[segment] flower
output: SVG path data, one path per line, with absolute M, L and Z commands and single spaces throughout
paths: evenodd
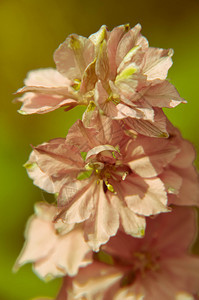
M 135 239 L 121 231 L 116 236 L 112 237 L 108 243 L 102 247 L 101 251 L 94 255 L 94 262 L 90 265 L 80 270 L 78 274 L 73 278 L 65 277 L 60 293 L 61 297 L 56 300 L 73 299 L 87 299 L 92 300 L 96 299 L 101 300 L 109 299 L 114 300 L 123 300 L 127 299 L 142 300 L 163 300 L 196 299 L 199 289 L 199 257 L 190 254 L 190 247 L 196 235 L 196 212 L 191 208 L 179 207 L 175 207 L 171 213 L 159 215 L 152 219 L 148 218 L 147 223 L 146 236 L 142 239 Z M 66 298 L 67 294 L 69 298 Z
M 198 205 L 198 195 L 199 191 L 198 178 L 192 163 L 194 152 L 191 145 L 180 136 L 178 131 L 168 125 L 168 129 L 171 134 L 169 139 L 159 139 L 138 135 L 133 138 L 126 136 L 118 121 L 111 121 L 104 116 L 98 115 L 99 119 L 94 128 L 86 128 L 81 121 L 77 121 L 68 132 L 66 139 L 55 139 L 34 148 L 26 165 L 28 173 L 36 185 L 48 192 L 58 194 L 58 202 L 59 212 L 55 218 L 55 221 L 61 218 L 67 224 L 84 223 L 85 238 L 94 251 L 98 251 L 101 244 L 106 243 L 110 237 L 115 235 L 121 225 L 125 232 L 133 236 L 143 237 L 145 228 L 145 216 L 148 216 L 170 211 L 169 204 L 173 203 L 183 205 Z M 182 204 L 179 196 L 187 189 L 182 185 L 186 181 L 193 189 L 193 195 L 188 198 L 182 197 Z M 186 169 L 193 175 L 189 180 L 186 176 Z M 181 159 L 186 161 L 185 168 L 181 163 Z
M 76 226 L 64 224 L 61 222 L 53 223 L 53 218 L 57 211 L 57 207 L 43 202 L 35 204 L 35 213 L 29 220 L 27 225 L 25 234 L 26 242 L 15 264 L 14 269 L 15 271 L 25 263 L 32 262 L 34 272 L 41 278 L 45 280 L 50 280 L 56 277 L 67 275 L 73 276 L 77 274 L 79 267 L 85 266 L 91 262 L 91 252 L 89 246 L 85 243 L 82 230 L 80 226 Z
M 45 113 L 56 109 L 63 106 L 67 106 L 66 110 L 70 109 L 77 105 L 83 105 L 88 106 L 88 111 L 94 106 L 102 113 L 114 119 L 120 119 L 124 120 L 129 119 L 128 126 L 140 133 L 151 136 L 162 137 L 168 136 L 166 129 L 166 118 L 160 117 L 162 114 L 162 107 L 174 107 L 181 102 L 186 102 L 179 95 L 174 86 L 166 80 L 168 70 L 172 64 L 171 56 L 174 54 L 171 49 L 166 50 L 158 48 L 149 47 L 148 42 L 141 34 L 141 26 L 138 24 L 130 30 L 129 25 L 118 26 L 111 31 L 107 30 L 106 26 L 102 26 L 98 32 L 87 38 L 73 34 L 68 37 L 59 47 L 54 54 L 56 69 L 43 69 L 30 72 L 25 81 L 25 87 L 19 90 L 17 94 L 26 93 L 19 99 L 23 104 L 19 112 L 24 114 L 41 113 Z M 146 130 L 141 130 L 143 125 Z

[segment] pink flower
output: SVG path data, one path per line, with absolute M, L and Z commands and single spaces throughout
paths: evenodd
M 61 44 L 54 54 L 54 58 L 57 70 L 49 69 L 38 70 L 30 72 L 25 82 L 25 87 L 19 90 L 18 93 L 26 93 L 19 101 L 23 102 L 20 112 L 24 114 L 39 113 L 43 113 L 51 111 L 63 106 L 67 106 L 67 110 L 72 108 L 77 105 L 85 105 L 89 107 L 94 105 L 104 114 L 114 119 L 125 119 L 130 118 L 128 125 L 142 134 L 158 136 L 158 137 L 167 136 L 165 117 L 162 123 L 159 119 L 159 115 L 162 107 L 173 107 L 184 101 L 179 95 L 174 86 L 166 80 L 168 70 L 172 64 L 171 57 L 173 53 L 172 49 L 167 50 L 149 47 L 147 40 L 140 34 L 141 27 L 138 23 L 132 30 L 128 25 L 117 26 L 111 32 L 107 30 L 106 26 L 102 26 L 98 32 L 87 38 L 73 34 L 68 37 L 63 44 Z M 146 131 L 140 130 L 140 124 L 146 127 Z
M 102 250 L 94 255 L 94 262 L 90 265 L 80 270 L 77 276 L 71 279 L 66 277 L 57 300 L 72 299 L 77 299 L 122 300 L 126 299 L 141 300 L 163 300 L 196 299 L 199 289 L 199 257 L 190 254 L 189 250 L 196 234 L 196 215 L 193 208 L 177 207 L 169 214 L 162 214 L 152 219 L 147 218 L 147 228 L 145 237 L 142 239 L 136 239 L 131 237 L 120 231 L 115 237 L 112 237 L 108 243 L 102 247 Z
M 57 211 L 55 206 L 43 202 L 35 204 L 35 215 L 32 216 L 28 222 L 25 235 L 26 241 L 21 253 L 15 264 L 15 271 L 21 266 L 26 263 L 31 262 L 33 263 L 33 269 L 38 276 L 45 280 L 49 280 L 53 278 L 68 275 L 73 276 L 77 274 L 79 267 L 85 266 L 91 263 L 91 252 L 89 246 L 85 243 L 81 227 L 65 224 L 61 222 L 53 223 L 53 218 Z
M 192 161 L 194 157 L 194 152 L 190 144 L 182 139 L 178 131 L 168 127 L 171 137 L 167 139 L 159 139 L 138 135 L 133 138 L 126 137 L 118 121 L 111 121 L 104 116 L 99 115 L 94 128 L 85 128 L 81 121 L 76 122 L 70 129 L 66 139 L 55 139 L 34 148 L 26 165 L 28 173 L 36 185 L 48 192 L 58 194 L 58 200 L 59 212 L 55 220 L 62 219 L 69 224 L 84 223 L 84 230 L 86 239 L 91 247 L 97 252 L 100 245 L 106 243 L 111 236 L 115 235 L 120 225 L 121 225 L 126 233 L 139 237 L 143 236 L 145 227 L 145 217 L 169 211 L 168 203 L 168 194 L 170 203 L 192 205 L 198 205 L 198 198 L 199 188 L 197 175 L 192 165 Z M 187 182 L 193 189 L 193 194 L 188 198 L 182 197 L 182 204 L 179 196 L 187 188 L 183 186 L 183 182 Z M 186 176 L 187 168 L 192 175 L 189 180 Z M 185 167 L 180 163 L 183 158 L 186 162 Z

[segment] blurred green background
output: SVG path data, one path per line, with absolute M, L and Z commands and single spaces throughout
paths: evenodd
M 199 153 L 199 138 L 198 131 L 199 119 L 198 112 L 199 108 L 198 95 L 199 84 L 198 80 L 199 66 L 198 50 L 199 46 L 199 0 L 190 0 L 185 2 L 172 0 L 163 1 L 149 0 L 136 1 L 130 0 L 123 1 L 105 0 L 96 1 L 82 0 L 53 0 L 46 1 L 38 0 L 0 0 L 0 55 L 1 71 L 0 78 L 2 87 L 0 116 L 1 144 L 0 150 L 1 164 L 1 213 L 0 280 L 0 300 L 27 300 L 40 295 L 52 296 L 56 294 L 60 284 L 60 280 L 44 283 L 38 279 L 32 271 L 30 265 L 24 267 L 16 274 L 12 274 L 12 267 L 22 247 L 24 239 L 23 234 L 27 219 L 33 212 L 33 204 L 44 197 L 39 189 L 34 186 L 22 166 L 28 158 L 31 149 L 30 144 L 36 145 L 55 137 L 64 137 L 68 129 L 82 113 L 81 109 L 76 109 L 66 113 L 62 109 L 45 115 L 35 116 L 23 116 L 16 113 L 20 106 L 11 102 L 14 97 L 12 93 L 23 86 L 23 80 L 29 70 L 47 67 L 54 67 L 52 55 L 57 46 L 71 33 L 87 36 L 97 31 L 102 24 L 108 25 L 109 29 L 121 24 L 128 23 L 133 27 L 138 21 L 143 27 L 142 33 L 148 38 L 151 46 L 174 49 L 175 53 L 173 58 L 174 64 L 169 73 L 169 78 L 189 104 L 165 111 L 172 122 L 181 129 L 183 136 L 193 142 Z M 195 163 L 199 168 L 199 158 Z

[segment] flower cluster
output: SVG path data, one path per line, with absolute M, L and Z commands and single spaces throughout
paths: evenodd
M 119 26 L 110 31 L 104 26 L 96 33 L 87 38 L 73 34 L 68 37 L 54 53 L 56 69 L 42 69 L 30 72 L 25 80 L 25 86 L 17 91 L 22 106 L 19 112 L 23 114 L 47 113 L 63 106 L 66 111 L 78 105 L 85 105 L 85 111 L 81 120 L 77 120 L 68 132 L 66 138 L 56 138 L 35 147 L 25 165 L 29 176 L 38 187 L 47 192 L 55 195 L 55 205 L 43 202 L 35 204 L 35 213 L 28 222 L 25 238 L 26 243 L 15 265 L 15 270 L 27 262 L 32 262 L 35 273 L 45 281 L 57 277 L 63 277 L 63 285 L 56 299 L 61 300 L 83 299 L 114 300 L 196 299 L 199 292 L 199 258 L 189 252 L 197 232 L 196 215 L 193 206 L 199 206 L 199 179 L 193 164 L 195 153 L 193 147 L 168 120 L 163 111 L 162 107 L 172 107 L 186 102 L 167 79 L 167 73 L 172 64 L 173 51 L 150 47 L 146 38 L 141 35 L 141 27 L 138 23 L 132 30 L 128 25 Z

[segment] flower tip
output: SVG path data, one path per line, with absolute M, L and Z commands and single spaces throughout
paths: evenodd
M 134 26 L 140 29 L 139 30 L 143 29 L 142 28 L 142 27 L 140 23 L 138 23 Z
M 128 32 L 130 29 L 130 24 L 128 23 L 123 25 L 126 32 Z
M 12 269 L 12 272 L 15 273 L 19 270 L 20 266 L 16 261 Z
M 175 194 L 176 193 L 176 189 L 172 187 L 169 187 L 168 189 L 168 193 L 171 194 Z
M 24 111 L 22 110 L 18 110 L 16 111 L 22 115 L 26 115 L 28 114 Z
M 24 88 L 19 88 L 18 90 L 13 93 L 13 95 L 21 94 L 23 89 Z
M 141 237 L 144 237 L 145 233 L 145 229 L 143 227 L 142 229 L 141 227 L 140 232 Z
M 173 56 L 174 52 L 174 51 L 171 47 L 168 52 L 168 56 L 171 57 Z
M 158 136 L 158 138 L 168 138 L 169 136 L 170 135 L 166 132 L 161 132 Z
M 35 162 L 31 163 L 26 163 L 22 166 L 24 167 L 29 170 L 30 170 L 37 166 L 37 163 Z
M 54 280 L 54 276 L 53 275 L 49 273 L 50 274 L 47 274 L 44 278 L 40 276 L 40 279 L 44 280 L 46 283 L 52 280 L 53 278 Z

